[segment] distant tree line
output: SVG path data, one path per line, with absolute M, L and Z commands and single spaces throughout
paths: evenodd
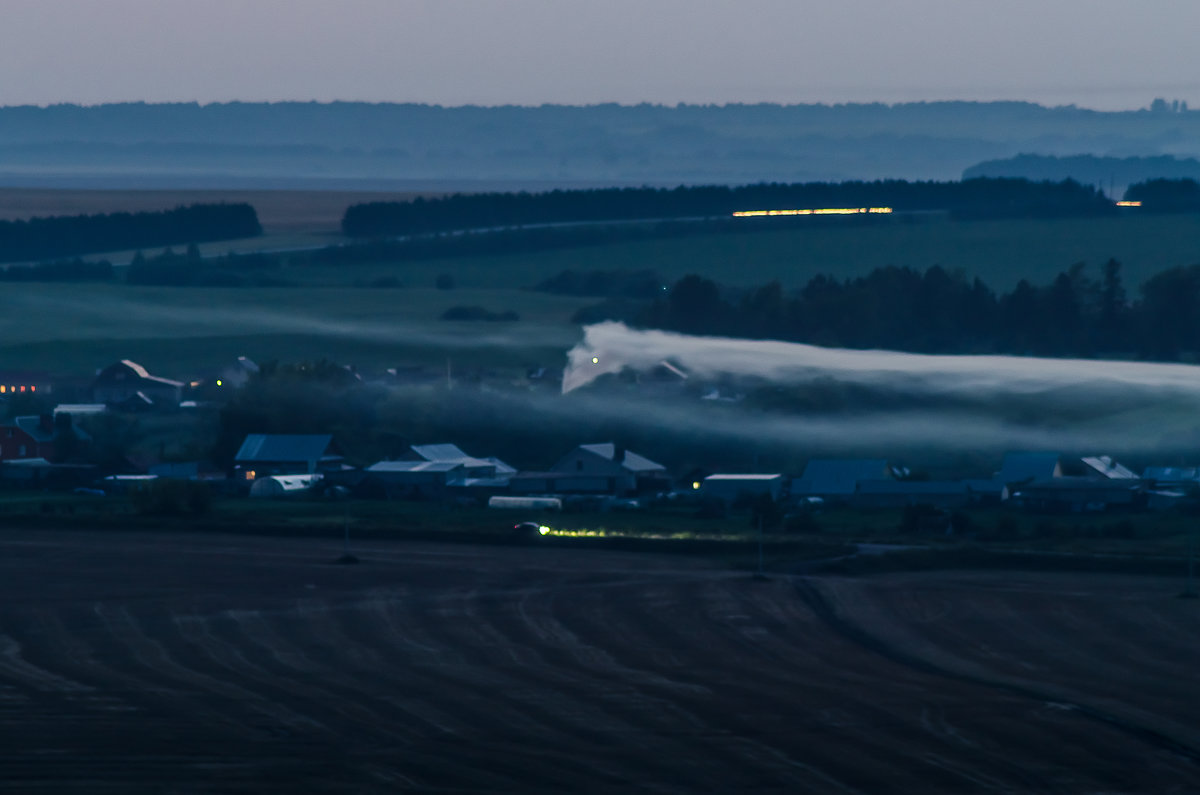
M 914 352 L 967 354 L 998 353 L 1069 357 L 1125 356 L 1174 361 L 1200 352 L 1200 265 L 1168 269 L 1145 281 L 1136 300 L 1130 301 L 1122 282 L 1120 262 L 1109 260 L 1095 279 L 1078 263 L 1042 287 L 1022 280 L 1008 293 L 996 293 L 981 281 L 935 266 L 923 272 L 911 268 L 885 267 L 864 276 L 842 280 L 819 275 L 797 292 L 787 294 L 777 281 L 749 291 L 724 290 L 710 280 L 692 274 L 676 282 L 664 297 L 643 308 L 632 318 L 637 325 L 695 334 L 795 341 L 832 347 L 881 348 Z
M 164 211 L 70 216 L 39 217 L 26 220 L 0 221 L 0 262 L 7 262 L 72 256 L 85 253 L 250 237 L 259 235 L 262 231 L 256 212 L 250 204 L 195 204 Z
M 424 234 L 457 230 L 542 224 L 645 219 L 727 216 L 738 210 L 769 209 L 888 206 L 900 211 L 941 210 L 961 218 L 1052 217 L 1102 215 L 1114 212 L 1112 204 L 1098 189 L 1069 180 L 1058 182 L 1033 182 L 1023 179 L 980 178 L 954 182 L 887 180 L 868 182 L 767 183 L 737 187 L 719 186 L 681 186 L 673 189 L 643 188 L 616 188 L 507 193 L 458 194 L 430 199 L 420 197 L 408 202 L 375 202 L 351 205 L 342 220 L 343 233 L 355 237 Z
M 1144 211 L 1169 213 L 1174 212 L 1191 212 L 1200 211 L 1200 183 L 1190 178 L 1182 179 L 1155 179 L 1130 186 L 1125 192 L 1124 199 L 1132 201 L 1142 201 Z
M 126 270 L 126 283 L 135 285 L 200 287 L 289 286 L 287 282 L 273 273 L 282 267 L 282 259 L 276 254 L 228 254 L 218 257 L 202 258 L 196 244 L 191 243 L 182 255 L 169 249 L 153 257 L 146 257 L 141 251 L 137 252 Z

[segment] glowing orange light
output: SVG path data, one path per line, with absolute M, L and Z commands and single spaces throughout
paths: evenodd
M 865 214 L 888 214 L 894 212 L 892 207 L 862 207 L 860 208 L 836 208 L 802 209 L 751 210 L 733 212 L 733 217 L 796 216 L 805 215 L 842 215 Z
M 0 393 L 4 393 L 7 391 L 7 387 L 5 386 L 0 386 Z
M 30 391 L 32 392 L 36 392 L 36 386 L 30 386 Z
M 21 385 L 20 388 L 20 392 L 24 392 L 26 391 L 26 387 L 23 385 Z
M 1115 203 L 1117 207 L 1138 207 L 1142 206 L 1142 201 L 1119 201 Z

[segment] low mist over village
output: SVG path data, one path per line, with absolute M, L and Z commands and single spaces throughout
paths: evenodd
M 0 86 L 0 791 L 7 793 L 790 792 L 835 794 L 1200 793 L 1200 581 L 1200 99 L 1193 5 L 1061 2 L 989 7 L 935 0 L 890 5 L 549 3 L 435 4 L 399 0 L 40 3 L 5 7 Z

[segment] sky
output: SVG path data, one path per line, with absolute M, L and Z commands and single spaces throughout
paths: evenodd
M 817 102 L 1015 99 L 1107 109 L 1140 108 L 1159 96 L 1200 107 L 1200 4 L 1193 0 L 854 0 L 833 3 L 798 0 L 711 2 L 704 0 L 514 0 L 0 0 L 0 104 L 198 101 L 360 100 L 460 104 Z

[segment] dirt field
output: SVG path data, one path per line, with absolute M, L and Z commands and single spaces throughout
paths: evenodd
M 688 559 L 539 549 L 363 544 L 361 567 L 332 566 L 338 547 L 291 540 L 7 531 L 0 533 L 0 787 L 6 792 L 207 792 L 582 791 L 830 792 L 1193 792 L 1200 788 L 1200 720 L 1196 716 L 1200 604 L 1173 598 L 1179 583 L 1149 579 L 1054 575 L 924 574 L 853 580 L 777 576 L 763 583 Z

